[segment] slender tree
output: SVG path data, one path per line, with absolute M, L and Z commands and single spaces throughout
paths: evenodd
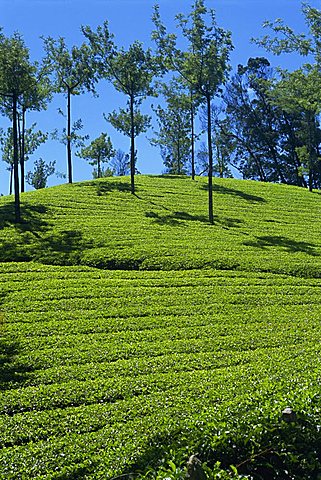
M 151 145 L 159 146 L 167 173 L 178 174 L 187 174 L 188 170 L 188 164 L 192 159 L 192 171 L 195 176 L 195 158 L 193 164 L 193 155 L 191 156 L 192 145 L 193 141 L 191 136 L 192 124 L 193 120 L 191 116 L 191 100 L 189 92 L 184 91 L 184 87 L 181 82 L 177 82 L 177 80 L 173 80 L 160 86 L 160 90 L 164 97 L 166 102 L 166 109 L 159 105 L 153 108 L 157 116 L 159 130 L 155 132 L 155 137 L 151 139 Z
M 35 161 L 34 166 L 34 170 L 27 173 L 26 177 L 27 183 L 34 187 L 36 189 L 40 189 L 45 188 L 47 183 L 48 177 L 55 173 L 55 161 L 47 163 L 41 158 Z
M 6 110 L 12 122 L 13 156 L 14 189 L 15 201 L 15 218 L 16 222 L 21 222 L 19 181 L 19 152 L 18 129 L 18 118 L 19 104 L 23 95 L 27 95 L 36 89 L 37 81 L 37 65 L 30 62 L 29 52 L 21 36 L 17 32 L 11 37 L 5 37 L 1 31 L 0 36 L 0 100 L 2 105 Z
M 135 144 L 135 137 L 145 129 L 138 131 L 138 125 L 142 125 L 141 121 L 143 117 L 138 108 L 144 98 L 149 95 L 153 94 L 152 82 L 159 69 L 159 64 L 153 56 L 150 49 L 144 50 L 143 46 L 141 42 L 136 41 L 126 50 L 123 48 L 119 49 L 115 46 L 112 35 L 109 30 L 108 22 L 104 22 L 103 26 L 99 26 L 95 32 L 88 26 L 82 28 L 83 33 L 88 40 L 91 48 L 95 66 L 98 72 L 98 77 L 111 81 L 117 90 L 125 94 L 128 98 L 128 106 L 127 110 L 121 109 L 119 113 L 113 112 L 109 119 L 118 129 L 125 132 L 124 128 L 127 124 L 127 115 L 130 122 L 130 164 L 131 186 L 131 193 L 135 194 L 135 182 L 134 184 L 136 151 Z M 144 128 L 148 127 L 146 121 Z
M 139 107 L 143 99 L 147 96 L 153 94 L 151 83 L 157 72 L 157 64 L 151 53 L 151 50 L 144 51 L 142 44 L 137 41 L 131 45 L 127 51 L 121 49 L 115 54 L 111 63 L 111 71 L 113 78 L 113 83 L 116 89 L 125 94 L 128 98 L 128 106 L 127 110 L 121 110 L 117 117 L 114 112 L 108 119 L 117 129 L 116 125 L 126 125 L 126 121 L 125 116 L 128 115 L 130 127 L 130 165 L 131 187 L 131 193 L 135 194 L 135 187 L 134 178 L 136 166 L 135 161 L 136 155 L 135 138 L 140 134 L 145 132 L 150 127 L 150 117 L 140 113 Z M 126 131 L 121 126 L 120 130 Z M 120 120 L 120 124 L 117 120 Z
M 99 137 L 92 141 L 89 146 L 82 148 L 76 155 L 88 161 L 91 166 L 97 167 L 97 178 L 102 178 L 102 163 L 108 163 L 115 154 L 110 137 L 106 133 L 102 133 Z
M 221 85 L 225 82 L 229 68 L 229 54 L 233 47 L 230 33 L 217 26 L 214 10 L 205 8 L 204 0 L 195 0 L 190 14 L 186 16 L 180 14 L 175 17 L 184 38 L 187 42 L 187 51 L 181 51 L 177 46 L 177 38 L 175 34 L 167 34 L 166 29 L 161 20 L 158 6 L 155 7 L 153 19 L 156 28 L 153 34 L 153 38 L 157 43 L 159 54 L 165 56 L 165 62 L 167 68 L 178 72 L 181 76 L 190 86 L 192 91 L 200 96 L 207 109 L 207 136 L 209 157 L 208 178 L 208 199 L 209 223 L 214 224 L 213 207 L 213 188 L 212 184 L 213 164 L 212 130 L 211 121 L 211 105 L 214 98 L 220 91 Z
M 282 78 L 273 90 L 273 100 L 281 110 L 291 115 L 300 116 L 300 145 L 296 147 L 296 151 L 301 167 L 301 176 L 307 175 L 308 179 L 308 187 L 311 192 L 314 187 L 320 187 L 320 161 L 319 146 L 321 138 L 318 118 L 321 112 L 321 72 L 315 67 L 304 67 L 291 73 L 287 72 L 282 72 Z
M 47 108 L 48 101 L 51 99 L 52 92 L 50 83 L 45 71 L 39 69 L 37 82 L 33 90 L 23 94 L 20 103 L 19 120 L 18 124 L 19 136 L 20 156 L 19 160 L 20 164 L 20 174 L 21 192 L 24 192 L 25 188 L 24 179 L 25 181 L 25 163 L 31 152 L 27 149 L 33 142 L 30 136 L 35 124 L 33 124 L 28 130 L 26 119 L 27 112 L 31 110 L 42 110 Z M 43 140 L 39 143 L 43 143 L 47 138 L 42 137 Z M 25 144 L 28 140 L 29 145 Z M 38 137 L 40 139 L 39 134 Z
M 63 37 L 60 37 L 56 40 L 51 37 L 43 38 L 46 55 L 44 62 L 44 66 L 52 73 L 53 79 L 53 88 L 56 93 L 62 93 L 67 97 L 66 115 L 67 123 L 65 133 L 67 152 L 67 160 L 68 182 L 72 183 L 73 178 L 72 165 L 72 123 L 71 102 L 72 96 L 81 94 L 87 91 L 94 92 L 94 71 L 88 46 L 84 44 L 80 47 L 74 46 L 69 50 Z
M 13 190 L 12 188 L 13 178 L 13 136 L 12 127 L 10 127 L 6 130 L 1 129 L 0 134 L 0 145 L 2 156 L 2 160 L 9 165 L 5 168 L 9 171 L 9 195 L 11 195 Z

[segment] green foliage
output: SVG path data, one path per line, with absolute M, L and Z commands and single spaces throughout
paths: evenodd
M 110 163 L 111 169 L 114 175 L 118 176 L 122 176 L 127 175 L 130 173 L 130 164 L 129 155 L 124 152 L 120 149 L 118 149 L 115 153 L 114 157 L 112 158 Z
M 21 36 L 17 32 L 11 37 L 5 37 L 0 31 L 0 57 L 1 61 L 0 76 L 0 94 L 2 102 L 14 95 L 18 97 L 34 90 L 37 82 L 35 77 L 36 69 L 36 65 L 32 64 L 29 59 L 29 52 Z
M 78 156 L 88 161 L 90 165 L 97 166 L 97 178 L 104 176 L 102 171 L 101 164 L 109 161 L 115 154 L 110 137 L 106 133 L 102 133 L 99 137 L 92 141 L 89 146 L 82 148 L 80 152 L 77 153 Z
M 209 160 L 208 165 L 208 211 L 209 221 L 212 225 L 214 221 L 212 187 L 213 165 L 212 130 L 211 123 L 211 103 L 214 97 L 220 93 L 221 87 L 225 82 L 230 68 L 229 63 L 230 52 L 233 48 L 230 32 L 224 30 L 217 25 L 214 10 L 206 8 L 204 0 L 195 0 L 191 11 L 187 16 L 180 14 L 176 16 L 177 24 L 187 45 L 187 49 L 181 51 L 177 46 L 177 36 L 173 34 L 167 34 L 166 27 L 162 24 L 158 5 L 155 6 L 153 20 L 156 28 L 152 36 L 156 42 L 159 54 L 163 60 L 164 68 L 178 72 L 185 83 L 189 85 L 192 93 L 198 95 L 200 103 L 206 104 L 207 114 L 207 132 Z
M 273 92 L 274 101 L 277 101 L 285 111 L 294 112 L 292 111 L 310 112 L 314 116 L 319 114 L 321 110 L 321 96 L 320 92 L 321 84 L 321 77 L 320 72 L 316 67 L 306 67 L 290 72 L 282 72 L 281 79 L 277 85 Z
M 0 30 L 0 107 L 3 113 L 11 119 L 12 123 L 13 165 L 14 188 L 15 204 L 15 219 L 18 224 L 21 220 L 20 204 L 19 175 L 18 169 L 19 163 L 18 127 L 19 120 L 18 115 L 18 106 L 24 104 L 27 97 L 28 100 L 28 109 L 41 109 L 41 103 L 38 98 L 37 94 L 39 90 L 38 81 L 38 66 L 30 62 L 29 51 L 20 35 L 16 33 L 11 37 L 5 37 Z
M 125 109 L 120 108 L 119 111 L 114 110 L 114 111 L 105 116 L 105 119 L 117 130 L 129 137 L 131 137 L 132 126 L 131 119 L 130 108 L 129 106 Z M 134 110 L 133 128 L 134 136 L 135 137 L 147 131 L 151 124 L 151 118 L 149 115 L 145 115 L 141 113 L 138 107 L 135 107 Z
M 54 91 L 65 94 L 67 98 L 67 114 L 66 112 L 67 125 L 63 132 L 61 140 L 67 147 L 67 159 L 68 181 L 71 184 L 73 180 L 72 165 L 72 145 L 76 143 L 78 147 L 82 146 L 83 138 L 79 137 L 76 132 L 83 127 L 81 120 L 77 120 L 72 127 L 71 116 L 71 97 L 89 91 L 95 93 L 94 87 L 95 79 L 95 72 L 88 45 L 84 44 L 79 47 L 74 46 L 69 50 L 64 38 L 60 37 L 56 40 L 51 37 L 43 38 L 46 56 L 43 62 L 46 70 L 51 74 L 53 87 Z M 58 138 L 57 129 L 54 133 L 54 138 Z
M 131 44 L 126 52 L 123 48 L 113 54 L 110 60 L 110 66 L 114 85 L 117 90 L 133 98 L 145 97 L 154 93 L 151 85 L 154 78 L 158 71 L 158 65 L 150 49 L 144 50 L 142 42 L 135 41 L 132 45 Z
M 185 93 L 182 86 L 177 81 L 173 81 L 162 86 L 162 92 L 166 101 L 166 109 L 159 105 L 154 110 L 157 115 L 157 119 L 159 130 L 155 132 L 155 138 L 151 139 L 151 144 L 159 146 L 164 164 L 166 168 L 166 173 L 175 174 L 186 174 L 188 170 L 188 161 L 190 160 L 192 143 L 191 134 L 192 125 L 191 124 L 191 96 Z
M 55 170 L 55 161 L 47 163 L 41 158 L 34 162 L 34 172 L 29 171 L 26 176 L 27 182 L 36 189 L 40 189 L 45 188 L 47 183 L 48 177 L 54 174 Z
M 185 81 L 192 86 L 192 90 L 203 97 L 209 96 L 211 98 L 217 94 L 218 88 L 225 81 L 229 66 L 228 64 L 230 51 L 233 49 L 230 32 L 227 32 L 217 26 L 214 9 L 207 9 L 203 0 L 196 0 L 193 6 L 191 13 L 187 16 L 180 14 L 176 16 L 177 24 L 181 31 L 184 38 L 187 42 L 187 51 L 182 51 L 177 48 L 177 36 L 174 34 L 167 34 L 165 26 L 161 22 L 159 7 L 155 7 L 153 19 L 156 28 L 153 34 L 153 38 L 156 42 L 160 53 L 166 56 L 164 60 L 167 68 L 179 72 Z
M 321 51 L 320 47 L 321 33 L 321 11 L 303 2 L 302 5 L 302 11 L 308 30 L 307 34 L 297 34 L 292 28 L 285 24 L 283 20 L 279 18 L 273 22 L 267 21 L 263 22 L 263 27 L 272 30 L 272 35 L 266 35 L 260 39 L 253 39 L 254 42 L 277 55 L 284 53 L 298 52 L 301 56 L 313 55 L 317 65 L 320 66 L 321 62 Z
M 320 337 L 319 325 L 321 268 L 321 245 L 315 223 L 319 217 L 319 194 L 293 187 L 230 179 L 214 179 L 214 189 L 217 212 L 214 227 L 207 222 L 203 199 L 207 194 L 205 180 L 171 176 L 147 177 L 140 175 L 137 179 L 137 196 L 130 195 L 130 179 L 114 177 L 25 193 L 22 212 L 25 223 L 14 225 L 9 197 L 1 197 L 0 264 L 1 297 L 0 380 L 0 478 L 61 478 L 107 479 L 132 474 L 135 478 L 161 480 L 168 478 L 184 479 L 188 470 L 188 460 L 195 455 L 206 479 L 251 478 L 316 478 L 321 467 L 319 418 L 321 405 L 319 388 L 321 367 L 319 351 Z M 294 413 L 289 422 L 282 412 L 290 406 Z
M 93 79 L 94 73 L 90 59 L 90 54 L 88 46 L 84 44 L 79 47 L 73 46 L 69 49 L 64 38 L 60 36 L 57 40 L 51 37 L 43 38 L 46 55 L 43 62 L 46 69 L 52 76 L 54 90 L 59 93 L 67 93 L 68 89 L 72 95 L 77 95 L 87 90 L 93 91 Z

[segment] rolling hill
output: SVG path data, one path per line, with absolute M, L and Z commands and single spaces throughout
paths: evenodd
M 320 394 L 321 355 L 320 350 L 321 276 L 320 195 L 294 187 L 228 179 L 215 179 L 214 194 L 215 225 L 208 224 L 206 180 L 175 177 L 137 176 L 137 195 L 130 195 L 128 178 L 110 178 L 63 186 L 22 194 L 22 225 L 13 224 L 11 197 L 0 197 L 0 355 L 1 369 L 0 422 L 0 479 L 110 479 L 115 478 L 184 479 L 190 470 L 188 459 L 195 455 L 199 478 L 316 478 L 321 471 Z

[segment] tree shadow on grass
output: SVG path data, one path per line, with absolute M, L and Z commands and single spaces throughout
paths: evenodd
M 201 215 L 191 215 L 186 212 L 180 211 L 165 215 L 161 215 L 155 212 L 150 211 L 145 213 L 145 216 L 152 219 L 154 223 L 161 225 L 182 226 L 186 225 L 185 221 L 195 221 L 200 222 L 207 223 L 208 221 L 206 217 Z
M 99 181 L 83 182 L 82 185 L 85 186 L 95 187 L 96 188 L 97 196 L 102 196 L 114 191 L 125 192 L 131 193 L 131 186 L 129 182 L 124 182 L 105 180 L 103 181 Z
M 26 379 L 26 373 L 32 371 L 31 367 L 24 365 L 20 365 L 14 362 L 15 357 L 19 354 L 19 345 L 17 341 L 7 340 L 2 338 L 0 341 L 0 391 L 5 391 L 9 389 L 16 388 L 19 384 L 23 384 Z
M 187 222 L 200 222 L 209 225 L 209 221 L 207 216 L 203 215 L 192 215 L 186 212 L 182 211 L 173 212 L 167 215 L 161 215 L 155 212 L 150 211 L 145 213 L 145 217 L 153 219 L 152 220 L 156 223 L 160 225 L 181 226 L 185 226 Z M 225 217 L 219 218 L 221 217 L 216 216 L 214 221 L 214 225 L 218 224 L 226 228 L 235 228 L 239 226 L 244 222 L 241 219 Z
M 35 251 L 34 259 L 44 264 L 65 265 L 75 265 L 79 264 L 82 252 L 95 246 L 93 240 L 85 240 L 81 232 L 77 230 L 63 230 L 51 233 L 41 238 Z
M 27 372 L 31 371 L 30 367 L 23 365 L 17 365 L 14 361 L 15 357 L 19 352 L 19 345 L 17 341 L 7 338 L 2 335 L 5 330 L 5 324 L 4 315 L 0 310 L 0 391 L 4 391 L 12 388 L 24 382 L 26 377 Z M 0 301 L 1 304 L 1 298 Z
M 218 224 L 222 226 L 222 227 L 226 229 L 235 228 L 240 228 L 244 221 L 240 219 L 229 217 L 222 217 L 214 216 L 214 225 Z
M 282 236 L 262 236 L 260 237 L 256 237 L 256 240 L 252 241 L 248 241 L 244 242 L 244 245 L 259 248 L 265 250 L 269 247 L 280 247 L 287 252 L 292 253 L 302 252 L 312 256 L 320 256 L 315 250 L 316 245 L 305 242 L 296 241 Z
M 214 184 L 213 187 L 213 192 L 214 192 L 226 195 L 230 195 L 238 197 L 243 199 L 251 203 L 266 203 L 266 200 L 262 197 L 246 193 L 243 191 L 231 188 L 225 187 L 220 185 Z M 208 185 L 202 185 L 202 188 L 208 191 Z
M 185 179 L 192 178 L 187 175 L 169 174 L 162 174 L 158 175 L 147 175 L 148 177 L 153 178 L 158 178 L 167 179 L 171 180 L 171 179 L 175 180 L 180 179 Z
M 14 202 L 10 202 L 0 207 L 0 231 L 6 227 L 14 225 L 16 229 L 22 232 L 32 232 L 36 234 L 40 231 L 45 229 L 48 227 L 48 223 L 44 217 L 44 216 L 48 211 L 47 207 L 41 204 L 36 205 L 32 205 L 27 203 L 21 204 L 20 208 L 21 214 L 21 222 L 16 224 L 15 219 L 15 211 Z
M 29 261 L 34 260 L 46 264 L 71 265 L 79 263 L 79 259 L 83 250 L 93 247 L 93 241 L 84 239 L 81 231 L 77 230 L 55 230 L 46 219 L 46 215 L 49 209 L 43 205 L 35 205 L 25 204 L 21 205 L 21 215 L 22 219 L 21 223 L 15 223 L 14 210 L 13 202 L 0 207 L 0 231 L 7 227 L 14 227 L 15 231 L 4 232 L 0 241 L 0 261 Z M 14 242 L 12 239 L 12 232 L 14 235 Z

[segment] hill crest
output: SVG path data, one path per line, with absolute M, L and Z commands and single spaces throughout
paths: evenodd
M 58 186 L 22 194 L 22 212 L 23 222 L 20 226 L 13 223 L 13 210 L 11 197 L 1 197 L 0 202 L 0 261 L 35 261 L 46 264 L 69 265 L 84 265 L 105 269 L 177 270 L 182 269 L 209 268 L 259 271 L 316 277 L 321 277 L 321 242 L 318 231 L 319 192 L 311 193 L 298 187 L 232 179 L 214 179 L 214 226 L 207 222 L 207 186 L 205 178 L 198 178 L 193 182 L 189 177 L 139 175 L 137 179 L 137 195 L 131 195 L 128 177 L 115 177 Z

